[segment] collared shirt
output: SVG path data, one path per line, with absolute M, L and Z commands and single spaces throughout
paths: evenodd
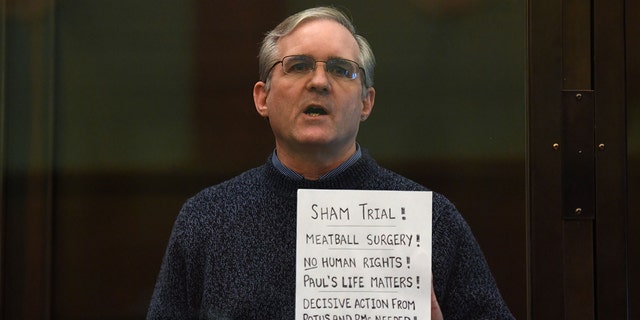
M 362 152 L 359 144 L 356 144 L 356 151 L 351 157 L 334 169 L 323 175 L 317 180 L 327 179 L 335 176 L 343 172 L 351 166 L 361 158 Z M 276 150 L 273 151 L 272 158 L 272 162 L 275 167 L 279 171 L 284 175 L 290 178 L 297 180 L 304 180 L 305 178 L 300 174 L 287 167 L 281 162 L 277 156 Z

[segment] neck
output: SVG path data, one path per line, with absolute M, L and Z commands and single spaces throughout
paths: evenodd
M 350 158 L 356 151 L 355 143 L 343 150 L 328 150 L 324 148 L 315 149 L 311 150 L 307 149 L 303 151 L 295 152 L 286 148 L 276 147 L 277 156 L 281 163 L 304 177 L 308 180 L 317 180 L 324 175 L 339 166 Z

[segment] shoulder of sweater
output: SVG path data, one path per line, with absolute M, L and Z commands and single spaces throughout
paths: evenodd
M 443 223 L 448 224 L 452 222 L 465 224 L 464 219 L 453 202 L 444 195 L 438 192 L 432 190 L 412 180 L 385 168 L 381 169 L 385 171 L 392 177 L 394 177 L 390 182 L 392 183 L 394 188 L 400 188 L 400 190 L 417 191 L 428 191 L 432 192 L 432 220 L 434 225 L 438 224 L 442 220 Z
M 183 239 L 178 241 L 186 243 L 195 241 L 205 234 L 209 235 L 213 234 L 213 229 L 224 225 L 221 221 L 229 221 L 234 219 L 232 213 L 236 211 L 231 209 L 242 203 L 249 197 L 248 193 L 255 192 L 261 188 L 252 188 L 248 187 L 258 182 L 261 168 L 262 167 L 256 167 L 220 183 L 206 187 L 185 201 L 176 219 L 173 232 L 176 239 Z
M 203 189 L 190 198 L 189 201 L 207 200 L 220 194 L 228 195 L 236 190 L 245 188 L 248 186 L 254 186 L 259 183 L 261 176 L 259 173 L 264 170 L 264 166 L 254 168 L 250 169 L 219 183 L 207 187 Z
M 378 167 L 376 171 L 379 176 L 376 179 L 377 187 L 381 189 L 412 191 L 430 191 L 433 193 L 432 202 L 433 200 L 432 220 L 434 224 L 438 223 L 441 218 L 445 220 L 464 221 L 464 220 L 454 204 L 445 196 L 418 183 L 413 180 L 380 165 L 372 158 L 366 150 L 363 153 L 363 159 L 368 166 Z
M 234 198 L 246 198 L 249 193 L 258 191 L 262 188 L 255 187 L 262 182 L 260 182 L 261 177 L 260 173 L 264 166 L 254 168 L 250 169 L 220 183 L 206 187 L 187 199 L 183 205 L 180 212 L 181 215 L 190 215 L 209 212 L 215 209 L 219 205 L 235 203 Z

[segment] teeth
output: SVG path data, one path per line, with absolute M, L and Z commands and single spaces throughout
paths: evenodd
M 314 117 L 315 117 L 327 114 L 326 113 L 324 109 L 316 107 L 310 107 L 304 112 L 308 115 Z

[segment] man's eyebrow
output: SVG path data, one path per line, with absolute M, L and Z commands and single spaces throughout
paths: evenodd
M 357 59 L 353 59 L 347 58 L 336 56 L 330 56 L 327 58 L 327 62 L 329 60 L 345 60 L 354 62 L 359 65 L 361 64 Z

